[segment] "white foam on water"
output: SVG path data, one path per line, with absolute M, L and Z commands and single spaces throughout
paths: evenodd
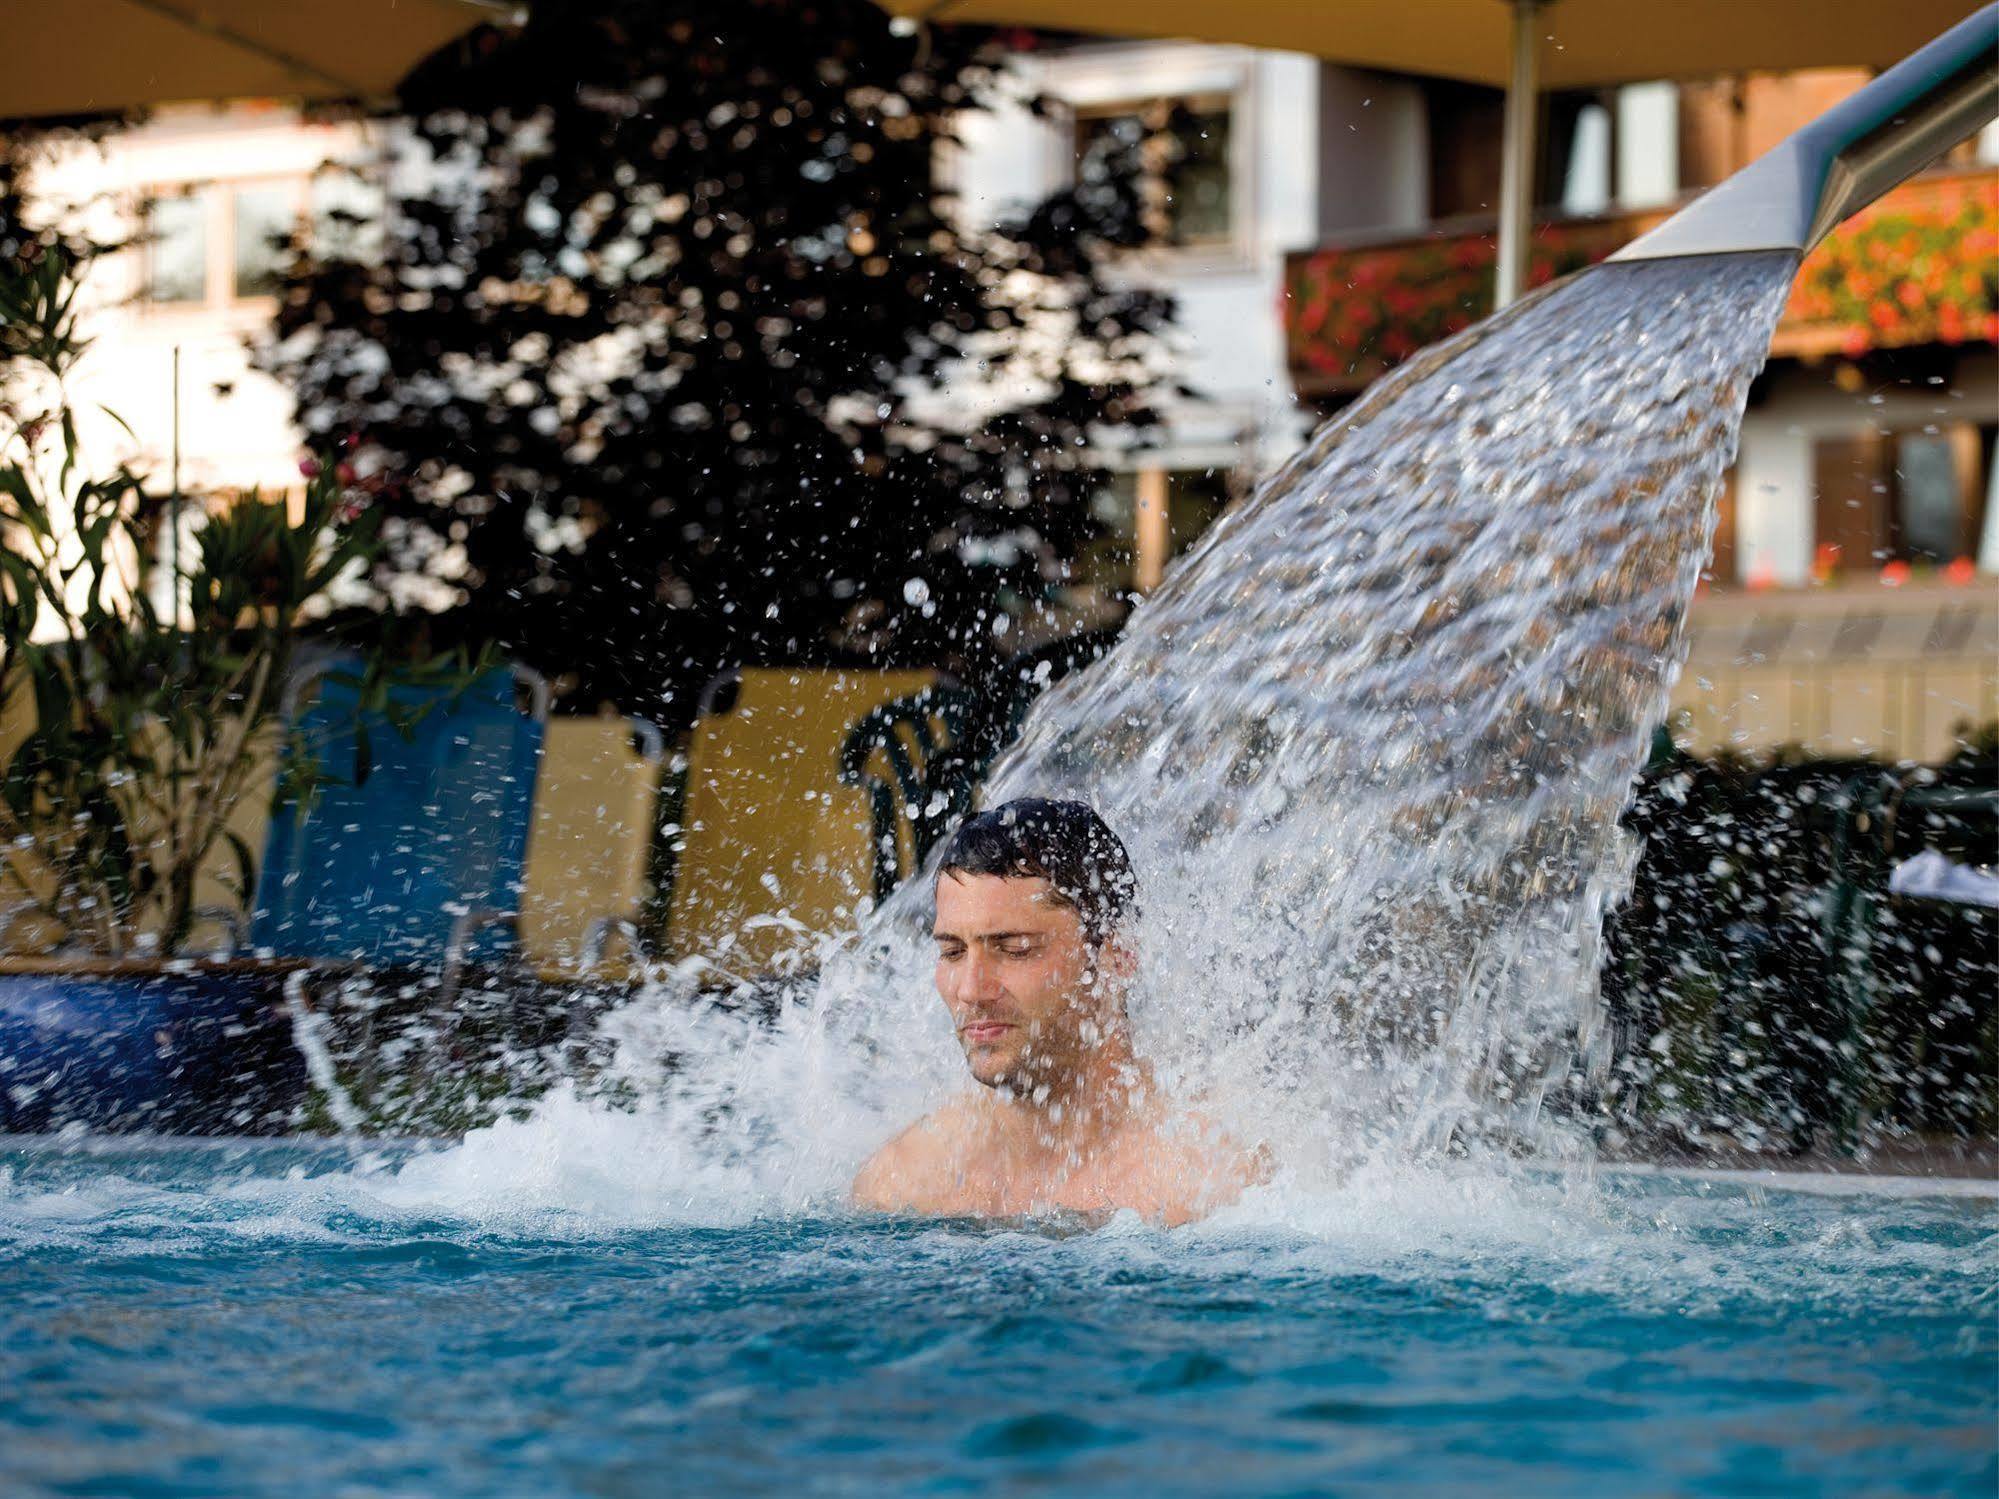
M 779 1189 L 760 1197 L 731 1173 L 688 1172 L 685 1161 L 634 1158 L 659 1139 L 655 1121 L 570 1103 L 552 1115 L 572 1130 L 502 1127 L 395 1167 L 327 1154 L 317 1168 L 274 1165 L 272 1149 L 244 1152 L 239 1169 L 216 1173 L 201 1152 L 178 1152 L 195 1171 L 146 1181 L 125 1173 L 171 1166 L 181 1141 L 128 1156 L 45 1142 L 20 1149 L 21 1168 L 0 1166 L 0 1260 L 52 1252 L 112 1261 L 362 1253 L 440 1242 L 500 1257 L 562 1243 L 589 1254 L 661 1256 L 699 1276 L 726 1275 L 712 1257 L 754 1252 L 761 1282 L 877 1264 L 885 1275 L 939 1261 L 977 1276 L 1054 1275 L 1086 1285 L 1101 1275 L 1181 1277 L 1254 1298 L 1260 1284 L 1345 1277 L 1485 1306 L 1497 1317 L 1548 1315 L 1544 1295 L 1612 1299 L 1625 1314 L 1726 1315 L 1730 1307 L 1775 1305 L 1960 1310 L 1986 1295 L 1999 1267 L 1999 1220 L 1989 1202 L 1856 1191 L 1834 1196 L 1667 1175 L 1520 1168 L 1497 1160 L 1367 1160 L 1337 1183 L 1302 1183 L 1289 1173 L 1205 1221 L 1168 1231 L 1126 1212 L 1105 1222 L 1062 1218 L 997 1225 L 935 1223 L 890 1229 L 854 1218 L 833 1198 L 802 1205 Z M 713 1239 L 717 1228 L 753 1237 Z
M 1599 1167 L 1606 1175 L 1652 1177 L 1691 1182 L 1716 1182 L 1777 1192 L 1800 1193 L 1831 1197 L 1892 1198 L 1966 1198 L 1999 1200 L 1999 1180 L 1988 1178 L 1863 1171 L 1790 1170 L 1773 1168 L 1725 1168 L 1621 1163 Z

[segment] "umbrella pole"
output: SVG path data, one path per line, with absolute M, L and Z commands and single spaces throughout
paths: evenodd
M 1534 24 L 1545 0 L 1510 0 L 1512 12 L 1511 68 L 1504 110 L 1495 299 L 1495 309 L 1509 306 L 1523 291 L 1531 217 L 1538 103 L 1538 47 Z

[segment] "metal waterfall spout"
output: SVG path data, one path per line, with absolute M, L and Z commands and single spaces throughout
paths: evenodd
M 1985 6 L 1610 258 L 1626 261 L 1778 250 L 1805 253 L 1835 226 L 1999 116 L 1999 2 Z

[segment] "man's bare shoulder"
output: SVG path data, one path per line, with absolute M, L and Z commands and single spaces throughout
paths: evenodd
M 1247 1145 L 1213 1118 L 1195 1109 L 1171 1115 L 1153 1137 L 1149 1177 L 1158 1204 L 1157 1215 L 1170 1226 L 1193 1220 L 1237 1200 L 1246 1189 L 1270 1181 L 1274 1164 L 1265 1145 Z
M 863 1165 L 853 1182 L 851 1196 L 857 1206 L 882 1211 L 939 1211 L 944 1209 L 944 1189 L 959 1173 L 972 1130 L 975 1101 L 969 1097 L 956 1098 L 913 1124 L 886 1143 Z

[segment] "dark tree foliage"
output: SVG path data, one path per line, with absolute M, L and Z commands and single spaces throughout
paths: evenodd
M 976 672 L 1009 644 L 1010 627 L 1043 606 L 1093 529 L 1105 431 L 1139 440 L 1155 422 L 1156 362 L 1171 303 L 1112 274 L 1105 252 L 1149 237 L 1134 171 L 1145 142 L 1111 141 L 1068 190 L 995 234 L 960 233 L 932 176 L 938 145 L 995 84 L 1001 53 L 989 36 L 943 28 L 900 36 L 870 0 L 545 0 L 518 33 L 486 32 L 426 65 L 407 85 L 383 251 L 368 260 L 299 258 L 265 360 L 294 386 L 301 420 L 316 440 L 355 434 L 355 465 L 375 478 L 394 577 L 444 580 L 453 601 L 437 626 L 447 637 L 490 639 L 558 677 L 580 707 L 603 701 L 685 722 L 698 686 L 723 665 L 843 661 L 952 663 Z
M 1905 1137 L 1989 1137 L 1999 1123 L 1999 913 L 1978 906 L 1892 895 L 1887 884 L 1893 863 L 1930 848 L 1968 866 L 1989 866 L 1999 854 L 1999 829 L 1987 794 L 1999 778 L 1993 730 L 1987 728 L 1955 759 L 1939 767 L 1890 768 L 1868 761 L 1783 756 L 1764 766 L 1733 758 L 1662 757 L 1641 776 L 1625 825 L 1644 842 L 1631 897 L 1609 918 L 1603 990 L 1619 1056 L 1599 1106 L 1620 1147 L 1724 1152 L 1870 1147 Z

